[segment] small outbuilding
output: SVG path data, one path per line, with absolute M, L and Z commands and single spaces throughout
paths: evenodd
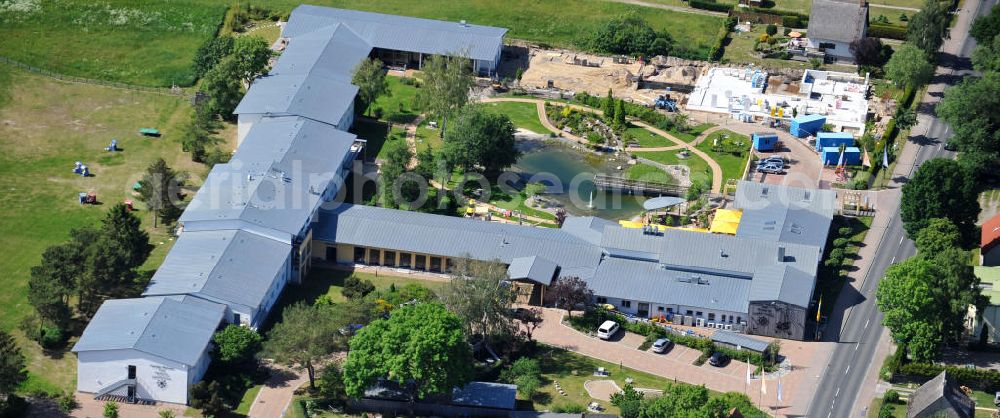
M 983 266 L 1000 266 L 1000 215 L 996 215 L 982 224 L 981 229 L 980 264 Z
M 777 134 L 771 133 L 753 133 L 752 136 L 753 148 L 757 151 L 762 151 L 766 152 L 774 150 L 778 141 L 778 137 Z
M 839 165 L 841 155 L 839 146 L 837 147 L 826 147 L 822 149 L 821 158 L 824 165 Z M 861 150 L 856 147 L 846 147 L 843 153 L 843 165 L 848 166 L 856 166 L 861 164 Z
M 816 136 L 815 150 L 819 152 L 828 147 L 832 147 L 836 148 L 842 145 L 849 147 L 854 146 L 854 137 L 851 133 L 845 132 L 819 132 Z
M 790 125 L 790 133 L 799 138 L 804 138 L 819 133 L 826 121 L 826 117 L 821 115 L 817 115 L 804 115 L 792 119 Z
M 975 414 L 975 403 L 951 378 L 945 370 L 929 381 L 920 386 L 910 397 L 906 417 L 913 418 L 947 417 L 958 418 L 973 418 Z
M 769 343 L 755 338 L 750 337 L 744 334 L 721 330 L 717 330 L 711 337 L 712 341 L 717 345 L 733 349 L 745 350 L 762 354 L 768 350 Z

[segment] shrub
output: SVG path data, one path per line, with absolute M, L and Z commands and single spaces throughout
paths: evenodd
M 868 37 L 885 38 L 900 40 L 907 40 L 907 29 L 905 26 L 901 26 L 884 24 L 870 24 L 868 30 Z
M 768 24 L 766 27 L 765 32 L 770 36 L 775 36 L 777 33 L 777 26 L 774 24 Z
M 829 258 L 843 259 L 845 254 L 844 255 L 844 250 L 841 248 L 835 248 L 830 251 Z
M 824 265 L 828 267 L 837 267 L 842 266 L 843 262 L 843 258 L 836 258 L 832 256 L 830 256 L 824 261 Z
M 581 414 L 586 412 L 586 408 L 582 405 L 570 402 L 564 404 L 560 404 L 553 406 L 552 411 L 555 413 Z
M 846 238 L 836 238 L 833 242 L 834 247 L 837 248 L 845 248 L 849 242 L 850 241 Z
M 73 394 L 68 393 L 60 396 L 58 400 L 59 409 L 63 412 L 68 414 L 79 407 L 79 405 L 75 398 Z
M 354 275 L 352 275 L 345 280 L 344 285 L 341 291 L 343 296 L 349 299 L 358 299 L 362 298 L 375 290 L 374 284 L 369 280 L 363 280 Z
M 103 416 L 106 418 L 118 418 L 119 415 L 118 410 L 118 404 L 114 401 L 110 401 L 104 404 Z
M 788 15 L 781 16 L 782 26 L 789 28 L 804 28 L 805 25 L 802 24 L 802 20 L 798 16 Z
M 885 392 L 885 393 L 883 398 L 885 403 L 890 403 L 894 404 L 899 402 L 899 393 L 894 390 L 890 389 Z
M 931 379 L 946 370 L 950 376 L 954 378 L 957 383 L 976 389 L 988 392 L 992 392 L 1000 389 L 1000 372 L 988 369 L 970 369 L 962 367 L 946 366 L 942 366 L 934 364 L 920 363 L 912 363 L 903 365 L 899 369 L 899 373 L 915 378 L 926 379 Z
M 50 349 L 62 346 L 66 340 L 65 334 L 61 328 L 54 326 L 43 326 L 40 339 L 39 341 L 42 347 Z
M 689 5 L 694 8 L 713 11 L 727 13 L 733 10 L 734 6 L 733 4 L 719 3 L 714 2 L 716 1 L 694 0 L 689 0 Z
M 838 236 L 844 238 L 848 238 L 852 236 L 853 234 L 853 229 L 850 227 L 846 226 L 844 227 L 840 227 L 838 230 Z

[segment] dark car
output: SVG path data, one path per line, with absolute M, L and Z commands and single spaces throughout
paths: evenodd
M 709 359 L 709 364 L 716 367 L 723 367 L 727 365 L 730 361 L 730 357 L 723 353 L 719 352 L 715 352 Z

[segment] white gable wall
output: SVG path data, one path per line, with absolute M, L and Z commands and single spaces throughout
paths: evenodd
M 824 52 L 828 55 L 834 56 L 840 58 L 849 59 L 853 60 L 853 55 L 850 51 L 848 43 L 830 40 L 809 38 L 808 43 L 808 47 L 811 49 L 819 49 L 821 44 L 830 44 L 834 45 L 834 48 L 827 47 Z
M 186 404 L 189 384 L 201 378 L 210 361 L 206 350 L 196 367 L 191 368 L 179 363 L 133 349 L 123 349 L 119 350 L 86 351 L 78 353 L 78 363 L 77 390 L 81 392 L 96 393 L 110 385 L 127 378 L 128 365 L 136 365 L 136 394 L 137 398 L 182 404 Z
M 237 146 L 241 144 L 249 132 L 253 125 L 261 120 L 262 116 L 261 114 L 240 114 L 238 117 Z

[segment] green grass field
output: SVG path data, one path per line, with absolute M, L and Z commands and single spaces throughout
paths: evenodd
M 496 113 L 507 115 L 516 127 L 526 129 L 539 134 L 547 134 L 549 132 L 541 123 L 538 117 L 537 106 L 531 103 L 513 102 L 493 102 L 480 104 L 485 108 Z
M 192 66 L 195 50 L 206 40 L 215 35 L 227 7 L 227 2 L 215 0 L 152 0 L 139 3 L 131 0 L 66 0 L 58 2 L 40 1 L 15 2 L 26 7 L 15 8 L 9 1 L 0 4 L 0 55 L 55 72 L 76 76 L 152 86 L 191 85 L 194 81 Z
M 637 156 L 668 165 L 682 165 L 687 166 L 690 171 L 690 177 L 692 182 L 711 182 L 712 174 L 708 164 L 703 159 L 692 153 L 686 158 L 680 158 L 677 151 L 662 151 L 658 152 L 645 152 L 637 155 Z
M 652 133 L 643 128 L 631 125 L 626 130 L 626 135 L 632 135 L 639 143 L 640 147 L 647 148 L 666 147 L 676 145 L 674 142 L 668 139 Z
M 0 294 L 0 328 L 13 331 L 32 309 L 25 298 L 30 267 L 36 265 L 44 248 L 67 240 L 71 229 L 98 225 L 110 205 L 129 199 L 138 200 L 131 194 L 131 186 L 155 158 L 162 157 L 174 168 L 192 174 L 191 184 L 199 184 L 207 170 L 204 166 L 192 163 L 189 154 L 181 153 L 176 134 L 187 113 L 187 102 L 182 98 L 56 81 L 0 65 L 0 189 L 4 190 L 6 198 L 0 213 L 0 246 L 5 249 L 0 256 L 0 284 L 6 291 Z M 31 376 L 26 389 L 72 390 L 75 378 L 75 357 L 67 352 L 46 358 L 37 344 L 25 340 L 15 331 L 29 360 Z M 145 268 L 155 268 L 162 260 L 171 243 L 165 227 L 151 231 L 151 240 L 156 247 Z M 82 206 L 77 203 L 77 192 L 95 191 L 103 205 Z M 74 161 L 81 161 L 90 166 L 94 177 L 84 178 L 71 173 Z M 139 136 L 136 131 L 143 126 L 157 127 L 164 134 L 155 140 Z M 112 155 L 102 149 L 115 137 L 124 151 Z M 147 211 L 138 212 L 148 228 L 153 223 Z
M 724 185 L 728 179 L 737 179 L 741 177 L 746 167 L 748 158 L 747 154 L 750 148 L 750 141 L 749 137 L 726 130 L 718 130 L 707 136 L 705 140 L 698 144 L 696 148 L 706 153 L 721 166 L 724 178 L 723 183 Z M 739 142 L 745 145 L 743 155 L 735 155 L 731 153 L 713 150 L 713 143 L 717 139 L 721 142 L 728 142 L 732 143 Z M 723 135 L 729 135 L 724 140 Z
M 376 108 L 382 108 L 382 118 L 400 124 L 410 123 L 421 113 L 421 109 L 415 103 L 418 87 L 404 83 L 402 78 L 398 77 L 391 76 L 386 77 L 389 87 L 389 94 L 378 98 L 369 110 L 374 112 Z
M 669 131 L 670 134 L 683 141 L 689 143 L 693 142 L 698 136 L 706 130 L 717 125 L 710 123 L 702 123 L 692 127 L 686 132 L 681 132 L 674 129 Z
M 626 178 L 634 180 L 652 181 L 664 183 L 676 183 L 676 180 L 668 173 L 655 166 L 641 163 L 629 166 L 626 172 Z

